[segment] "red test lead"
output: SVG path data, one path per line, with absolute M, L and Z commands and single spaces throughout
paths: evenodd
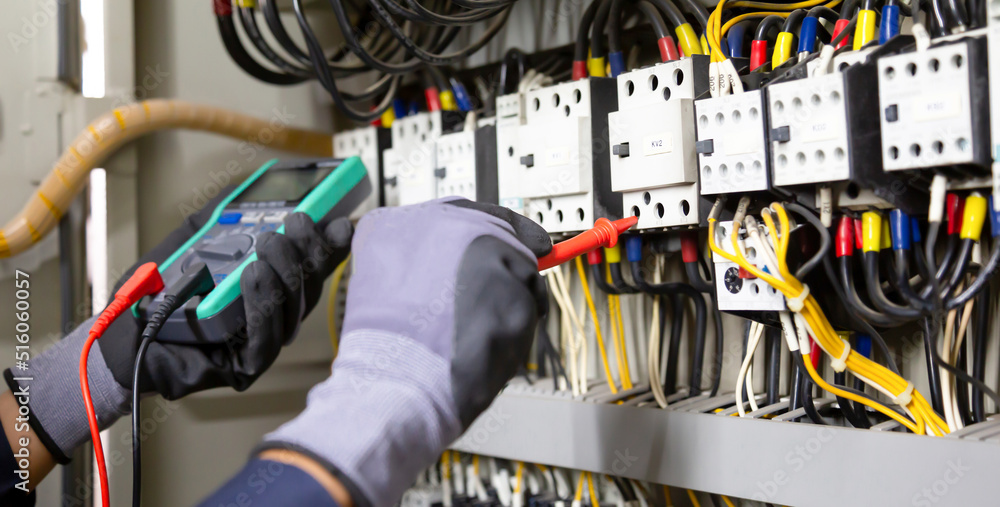
M 86 410 L 99 474 L 102 503 L 104 507 L 109 506 L 109 492 L 107 471 L 100 436 L 100 430 L 90 391 L 87 371 L 88 357 L 94 342 L 101 337 L 109 325 L 143 297 L 161 292 L 164 284 L 155 263 L 150 262 L 139 266 L 131 276 L 116 293 L 114 299 L 101 314 L 91 327 L 81 353 L 79 372 L 82 396 Z
M 551 252 L 538 260 L 539 272 L 563 263 L 581 255 L 602 247 L 612 247 L 617 244 L 619 234 L 626 231 L 638 222 L 638 217 L 633 216 L 613 221 L 600 217 L 595 223 L 594 227 L 574 237 L 554 245 Z

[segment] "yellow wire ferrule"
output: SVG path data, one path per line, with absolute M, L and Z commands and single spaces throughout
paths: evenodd
M 613 247 L 605 248 L 605 258 L 608 264 L 620 263 L 621 259 L 621 250 L 620 245 L 616 245 Z
M 606 72 L 605 57 L 600 57 L 598 58 L 588 58 L 588 72 L 591 77 L 606 77 Z
M 685 23 L 676 27 L 675 32 L 678 38 L 679 45 L 685 56 L 691 56 L 695 54 L 703 54 L 700 41 L 692 26 L 688 23 Z
M 243 8 L 255 8 L 256 6 L 256 0 L 237 0 L 237 3 L 238 7 Z
M 892 249 L 892 240 L 891 229 L 889 220 L 881 220 L 882 224 L 881 234 L 880 249 Z
M 852 50 L 858 50 L 875 38 L 877 33 L 876 18 L 876 12 L 873 10 L 865 10 L 863 9 L 858 11 L 858 18 L 854 36 Z
M 381 123 L 382 128 L 390 128 L 395 120 L 395 116 L 393 108 L 389 107 L 380 117 Z
M 699 39 L 701 48 L 703 54 L 710 54 L 711 50 L 710 46 L 706 37 L 705 34 L 702 34 Z
M 862 217 L 862 248 L 863 252 L 877 252 L 881 250 L 882 219 L 880 214 L 876 212 L 865 212 Z
M 961 239 L 971 239 L 978 242 L 981 236 L 987 212 L 987 199 L 979 194 L 972 194 L 966 198 L 960 235 Z
M 772 57 L 772 69 L 776 69 L 790 58 L 792 53 L 792 47 L 794 36 L 791 32 L 780 32 L 777 36 Z
M 458 105 L 453 91 L 449 90 L 439 91 L 439 99 L 441 104 L 442 110 L 451 111 L 458 111 Z

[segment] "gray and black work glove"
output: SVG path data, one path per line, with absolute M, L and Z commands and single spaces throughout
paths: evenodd
M 501 207 L 450 199 L 404 207 L 374 210 L 360 221 L 353 243 L 354 266 L 348 292 L 341 344 L 330 378 L 310 390 L 306 411 L 268 436 L 258 449 L 292 449 L 320 461 L 345 485 L 358 505 L 393 506 L 421 470 L 428 466 L 483 412 L 528 356 L 538 319 L 547 307 L 546 287 L 537 269 L 537 258 L 549 252 L 553 246 L 544 230 L 526 218 Z
M 240 283 L 247 323 L 236 335 L 215 345 L 184 345 L 153 342 L 147 350 L 140 379 L 141 394 L 159 394 L 168 399 L 176 399 L 188 394 L 216 387 L 228 386 L 240 391 L 245 390 L 274 362 L 281 348 L 295 336 L 301 321 L 316 305 L 321 296 L 323 281 L 349 253 L 353 226 L 345 219 L 334 220 L 321 229 L 305 214 L 297 213 L 285 218 L 285 235 L 266 233 L 260 236 L 256 247 L 259 260 L 248 265 L 241 275 Z M 79 382 L 78 367 L 81 350 L 96 316 L 92 317 L 44 352 L 30 361 L 28 370 L 5 370 L 4 376 L 12 391 L 30 390 L 31 426 L 59 463 L 68 462 L 74 448 L 90 437 Z M 91 351 L 88 369 L 91 391 L 99 424 L 103 429 L 130 412 L 131 389 L 135 360 L 143 327 L 129 311 L 113 322 L 94 346 L 101 352 Z M 198 231 L 208 220 L 218 200 L 189 218 L 124 274 L 118 285 L 123 284 L 137 267 L 147 262 L 162 262 Z

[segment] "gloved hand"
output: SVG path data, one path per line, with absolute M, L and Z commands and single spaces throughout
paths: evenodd
M 430 465 L 490 403 L 527 357 L 538 318 L 546 310 L 547 298 L 544 282 L 537 270 L 537 257 L 551 251 L 551 242 L 542 227 L 506 208 L 450 198 L 406 207 L 375 210 L 361 219 L 353 242 L 354 266 L 348 292 L 340 350 L 332 368 L 332 377 L 310 390 L 306 411 L 268 436 L 257 450 L 288 449 L 300 452 L 323 464 L 350 492 L 356 505 L 392 506 L 421 470 Z
M 285 235 L 266 233 L 260 237 L 257 246 L 258 260 L 246 267 L 240 280 L 247 320 L 246 332 L 222 344 L 193 346 L 153 342 L 147 351 L 140 381 L 141 394 L 158 393 L 171 400 L 199 391 L 225 385 L 243 391 L 274 362 L 281 348 L 295 336 L 300 322 L 318 302 L 325 279 L 349 252 L 353 226 L 346 219 L 331 221 L 322 231 L 306 214 L 298 213 L 285 218 Z M 62 340 L 29 362 L 30 370 L 4 371 L 6 382 L 15 393 L 23 386 L 30 390 L 31 427 L 59 463 L 67 463 L 74 448 L 90 437 L 78 377 L 80 352 L 96 317 L 92 317 L 71 332 Z M 135 360 L 143 326 L 129 311 L 113 322 L 94 346 L 101 352 L 89 354 L 88 369 L 91 391 L 99 424 L 103 429 L 130 412 L 131 386 Z M 118 285 L 123 284 L 137 267 L 147 262 L 161 262 L 193 236 L 207 221 L 221 197 L 187 220 L 124 274 Z M 32 378 L 20 382 L 14 378 Z

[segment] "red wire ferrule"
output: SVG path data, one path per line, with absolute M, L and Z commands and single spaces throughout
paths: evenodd
M 953 193 L 949 193 L 946 198 L 947 230 L 948 235 L 956 234 L 960 233 L 962 220 L 964 213 L 964 199 Z
M 425 98 L 428 110 L 428 111 L 432 112 L 441 110 L 441 105 L 439 95 L 439 90 L 435 87 L 429 87 L 424 90 Z
M 231 0 L 213 0 L 213 6 L 214 12 L 216 16 L 221 17 L 225 16 L 227 17 L 232 15 L 232 4 Z
M 662 62 L 674 61 L 680 59 L 680 55 L 674 39 L 668 35 L 658 40 L 658 46 Z
M 759 67 L 767 62 L 767 40 L 754 40 L 751 42 L 750 57 L 750 69 L 752 71 Z
M 589 265 L 597 265 L 601 264 L 603 259 L 600 247 L 593 250 L 587 253 L 587 261 Z
M 810 342 L 810 358 L 814 370 L 819 369 L 819 362 L 821 354 L 820 348 L 818 344 L 812 336 L 809 336 Z
M 835 24 L 833 33 L 831 38 L 836 38 L 847 26 L 851 21 L 848 19 L 839 19 Z M 850 36 L 845 36 L 837 45 L 836 49 L 839 49 L 845 46 L 849 43 Z
M 613 222 L 605 218 L 599 218 L 595 223 L 594 227 L 574 237 L 554 245 L 550 253 L 538 259 L 538 270 L 542 271 L 563 263 L 576 257 L 602 247 L 612 247 L 617 244 L 618 236 L 633 226 L 638 222 L 638 217 L 633 216 L 617 220 Z
M 836 237 L 836 257 L 853 256 L 855 245 L 855 240 L 854 221 L 851 217 L 843 216 L 839 222 Z
M 588 77 L 588 72 L 587 65 L 586 61 L 573 61 L 572 66 L 572 80 L 576 81 Z
M 861 220 L 853 220 L 854 227 L 855 239 L 855 246 L 858 250 L 863 248 L 863 239 L 864 235 L 863 232 L 863 224 Z
M 681 243 L 681 247 L 682 259 L 684 263 L 693 263 L 698 262 L 698 249 L 697 232 L 689 231 L 682 233 L 680 237 Z

